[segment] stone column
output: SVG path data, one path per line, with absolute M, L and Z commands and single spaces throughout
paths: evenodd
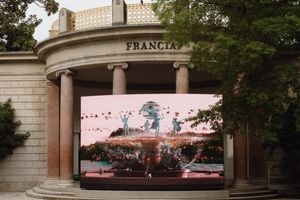
M 223 138 L 224 152 L 224 175 L 225 187 L 231 186 L 233 182 L 234 178 L 234 161 L 233 142 L 233 138 L 231 138 L 231 136 L 227 134 L 224 134 Z
M 187 62 L 175 62 L 173 66 L 176 70 L 176 93 L 189 93 L 189 67 Z
M 237 133 L 234 136 L 234 187 L 237 188 L 243 188 L 248 186 L 248 170 L 247 145 L 247 137 L 245 134 Z
M 59 179 L 59 85 L 53 82 L 49 81 L 47 83 L 47 94 L 48 92 L 47 101 L 47 124 L 48 146 L 48 152 L 47 167 L 48 167 L 46 183 L 56 183 Z
M 60 105 L 60 185 L 67 186 L 73 184 L 73 77 L 73 73 L 69 70 L 65 70 L 58 73 L 61 77 L 61 82 Z
M 125 71 L 128 67 L 128 64 L 126 63 L 116 63 L 114 64 L 109 64 L 108 67 L 109 70 L 113 70 L 113 86 L 112 93 L 113 95 L 122 94 L 126 94 L 126 76 Z

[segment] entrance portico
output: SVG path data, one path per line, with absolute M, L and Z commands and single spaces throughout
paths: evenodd
M 189 93 L 189 91 L 196 93 L 214 93 L 219 83 L 211 74 L 204 72 L 197 72 L 190 68 L 188 62 L 188 49 L 173 49 L 163 50 L 157 49 L 128 52 L 126 40 L 119 34 L 121 40 L 103 41 L 101 37 L 94 40 L 92 47 L 90 42 L 77 44 L 79 40 L 74 36 L 78 34 L 81 38 L 81 33 L 73 33 L 65 36 L 61 35 L 62 39 L 67 42 L 60 44 L 59 38 L 55 38 L 59 46 L 47 49 L 47 43 L 37 47 L 37 49 L 50 65 L 47 68 L 47 78 L 58 83 L 60 90 L 53 90 L 52 87 L 56 86 L 53 82 L 49 82 L 49 109 L 55 108 L 60 110 L 60 122 L 52 125 L 53 121 L 49 120 L 50 125 L 48 134 L 53 136 L 52 130 L 54 126 L 60 125 L 60 141 L 55 143 L 50 140 L 48 146 L 55 146 L 59 143 L 60 152 L 52 152 L 57 155 L 49 154 L 49 162 L 52 162 L 53 158 L 60 157 L 60 162 L 55 162 L 60 171 L 59 178 L 61 184 L 71 183 L 73 174 L 78 174 L 78 171 L 73 172 L 73 161 L 72 157 L 73 153 L 73 133 L 74 128 L 73 123 L 79 124 L 79 114 L 80 110 L 79 97 L 86 94 L 93 95 L 109 94 L 144 93 Z M 139 26 L 130 27 L 126 26 L 117 28 L 120 33 L 124 29 L 132 29 L 131 37 L 138 38 L 142 41 L 148 38 L 153 38 L 153 32 L 156 32 L 154 41 L 161 41 L 158 37 L 158 30 L 161 30 L 161 39 L 163 35 L 163 30 L 161 26 L 156 26 L 146 34 L 144 26 L 138 27 Z M 117 52 L 104 51 L 110 46 L 120 46 Z M 88 54 L 81 50 L 90 47 L 96 51 L 90 50 Z M 52 100 L 58 96 L 60 96 L 60 104 Z M 50 112 L 48 118 L 51 119 L 53 114 Z M 109 29 L 105 29 L 100 32 L 110 31 Z M 143 36 L 139 36 L 142 29 Z M 68 37 L 73 41 L 66 41 Z M 123 36 L 128 37 L 128 32 Z M 65 57 L 60 57 L 63 52 Z M 136 30 L 137 36 L 133 35 Z M 50 172 L 47 177 L 51 178 Z M 78 63 L 73 61 L 78 59 Z M 96 34 L 93 30 L 92 34 Z
M 48 177 L 47 181 L 63 187 L 73 186 L 73 176 L 80 172 L 74 170 L 73 150 L 78 153 L 78 147 L 73 146 L 74 132 L 80 132 L 80 96 L 93 95 L 148 93 L 214 93 L 219 85 L 219 81 L 212 75 L 206 72 L 193 70 L 189 63 L 189 48 L 185 47 L 180 49 L 174 48 L 174 43 L 166 44 L 163 39 L 164 29 L 160 24 L 142 25 L 125 25 L 118 25 L 81 31 L 64 30 L 58 35 L 39 44 L 35 50 L 39 57 L 46 62 L 46 74 L 48 81 Z M 227 145 L 225 158 L 231 158 L 225 161 L 225 178 L 231 184 L 233 177 L 232 145 Z M 236 177 L 240 177 L 238 172 L 244 173 L 242 178 L 248 179 L 244 172 L 246 166 L 238 163 L 239 159 L 235 164 Z M 245 149 L 242 143 L 236 141 L 235 145 Z M 67 14 L 72 15 L 71 11 L 64 10 Z M 232 144 L 229 138 L 226 144 Z M 68 20 L 60 23 L 69 23 Z M 67 25 L 64 27 L 72 27 Z

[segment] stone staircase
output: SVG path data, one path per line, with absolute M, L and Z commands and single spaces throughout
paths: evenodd
M 229 190 L 230 194 L 229 195 L 229 199 L 234 200 L 248 200 L 265 199 L 273 199 L 282 197 L 282 194 L 280 194 L 275 190 L 268 189 L 267 187 L 254 187 L 256 188 L 242 189 L 233 189 Z
M 63 189 L 55 187 L 42 185 L 26 191 L 26 195 L 31 198 L 53 200 L 198 200 L 217 199 L 219 200 L 228 199 L 229 195 L 229 191 L 225 190 L 217 190 L 195 191 L 131 191 L 109 190 L 85 190 L 78 187 L 74 188 L 67 188 Z
M 41 186 L 34 187 L 33 189 L 29 190 L 26 191 L 26 195 L 29 197 L 39 199 L 60 200 L 77 199 L 79 199 L 75 197 L 75 192 L 70 188 L 64 188 L 64 189 L 51 186 L 39 185 Z
M 56 186 L 51 186 L 43 184 L 30 190 L 26 191 L 27 196 L 33 199 L 58 200 L 205 200 L 209 199 L 222 200 L 246 200 L 273 199 L 277 199 L 281 197 L 281 196 L 277 191 L 269 189 L 265 187 L 260 187 L 248 189 L 215 190 L 195 191 L 135 191 L 103 190 L 86 190 L 82 189 L 77 186 L 70 188 L 63 188 Z

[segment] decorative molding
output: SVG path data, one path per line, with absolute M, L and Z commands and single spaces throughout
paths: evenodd
M 18 52 L 15 51 L 11 52 L 0 52 L 0 60 L 2 65 L 4 61 L 16 61 L 14 62 L 27 61 L 41 62 L 43 61 L 39 60 L 38 56 L 33 53 L 33 51 L 22 51 Z
M 67 10 L 63 8 L 63 9 L 60 10 L 60 16 L 64 16 L 66 11 Z
M 59 80 L 55 79 L 57 80 L 52 80 L 46 79 L 45 81 L 46 85 L 57 85 L 59 82 Z
M 112 63 L 108 64 L 108 67 L 107 65 L 108 70 L 112 70 L 115 68 L 113 67 L 120 66 L 121 66 L 123 70 L 129 69 L 128 68 L 128 63 L 124 63 L 126 62 L 122 63 Z
M 45 60 L 48 55 L 49 57 L 54 50 L 54 52 L 59 49 L 64 48 L 78 44 L 81 49 L 82 45 L 99 42 L 109 42 L 113 41 L 115 43 L 124 43 L 124 41 L 135 39 L 143 37 L 148 38 L 146 37 L 162 39 L 165 31 L 161 25 L 151 25 L 153 26 L 146 25 L 132 26 L 128 25 L 126 26 L 108 26 L 97 29 L 93 29 L 84 31 L 78 31 L 70 32 L 67 34 L 62 34 L 57 37 L 52 38 L 39 43 L 37 45 L 34 49 L 34 52 L 38 55 L 41 60 Z
M 127 24 L 160 24 L 160 22 L 152 9 L 152 3 L 145 3 L 143 4 L 139 3 L 137 4 L 128 4 L 127 8 L 128 12 Z
M 41 74 L 24 75 L 18 74 L 0 74 L 1 77 L 0 82 L 5 81 L 45 81 L 46 79 L 45 75 Z

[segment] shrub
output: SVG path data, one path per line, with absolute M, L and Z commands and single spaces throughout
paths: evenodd
M 13 153 L 13 149 L 24 144 L 24 141 L 30 136 L 30 132 L 24 133 L 18 133 L 16 132 L 17 128 L 21 125 L 21 121 L 15 121 L 15 111 L 12 107 L 10 98 L 6 102 L 2 103 L 0 101 L 0 159 L 3 159 L 7 154 L 11 154 Z

